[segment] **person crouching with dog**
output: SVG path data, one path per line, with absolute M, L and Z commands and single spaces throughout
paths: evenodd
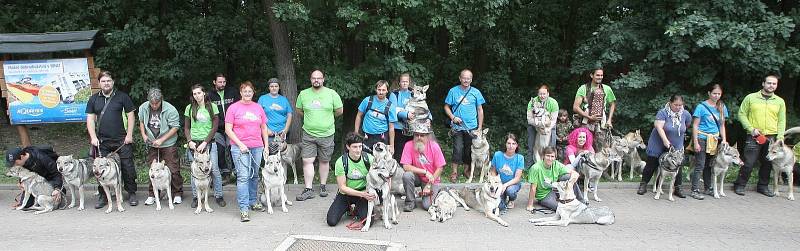
M 440 147 L 431 134 L 430 120 L 427 124 L 414 124 L 411 129 L 414 134 L 413 140 L 406 143 L 404 147 L 400 163 L 403 167 L 405 171 L 402 178 L 406 196 L 404 208 L 404 212 L 410 212 L 416 207 L 416 198 L 415 187 L 422 187 L 421 198 L 422 196 L 422 207 L 425 211 L 432 205 L 433 197 L 439 192 L 440 177 L 446 163 L 444 156 Z
M 512 133 L 509 133 L 506 137 L 505 150 L 504 152 L 498 151 L 495 152 L 491 161 L 491 165 L 490 172 L 494 175 L 500 175 L 502 186 L 501 190 L 504 191 L 501 197 L 501 201 L 499 206 L 501 213 L 505 213 L 509 209 L 514 208 L 514 202 L 521 187 L 520 181 L 524 167 L 524 157 L 518 153 L 518 144 L 516 136 Z
M 15 148 L 7 151 L 6 156 L 6 167 L 10 168 L 13 166 L 20 166 L 33 172 L 43 177 L 54 189 L 52 195 L 57 209 L 63 208 L 65 200 L 63 200 L 61 195 L 65 192 L 63 186 L 63 179 L 62 174 L 58 171 L 56 163 L 58 156 L 51 147 L 39 147 L 30 146 L 23 148 Z M 20 182 L 20 187 L 23 192 L 19 195 L 18 202 L 13 203 L 12 208 L 19 207 L 23 201 L 24 189 Z M 22 207 L 27 209 L 35 204 L 36 200 L 31 194 L 31 199 L 29 199 L 27 204 Z
M 366 191 L 367 181 L 367 174 L 369 170 L 369 161 L 373 158 L 368 154 L 363 152 L 363 144 L 364 138 L 353 132 L 346 134 L 345 141 L 346 153 L 334 163 L 334 173 L 339 190 L 327 213 L 327 224 L 330 226 L 336 226 L 346 212 L 354 204 L 357 217 L 354 224 L 358 224 L 367 217 L 368 207 L 368 201 L 376 200 L 376 197 Z M 355 229 L 360 229 L 361 226 L 351 226 Z
M 533 203 L 535 202 L 544 207 L 552 210 L 556 210 L 558 205 L 557 199 L 559 198 L 557 192 L 552 189 L 547 181 L 553 182 L 568 178 L 569 180 L 568 189 L 573 189 L 576 199 L 587 204 L 579 188 L 575 184 L 580 175 L 574 170 L 569 169 L 563 164 L 556 160 L 556 151 L 554 147 L 550 146 L 543 149 L 541 154 L 545 161 L 538 162 L 531 167 L 527 180 L 531 183 L 528 204 L 526 209 L 529 211 L 534 211 Z

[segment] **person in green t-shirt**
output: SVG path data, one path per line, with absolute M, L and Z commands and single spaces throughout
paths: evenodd
M 595 133 L 602 129 L 611 128 L 614 115 L 616 108 L 616 97 L 611 87 L 606 84 L 602 84 L 604 70 L 601 68 L 596 68 L 589 75 L 591 82 L 580 86 L 576 93 L 572 108 L 578 118 L 574 118 L 581 124 L 585 126 Z
M 334 171 L 339 190 L 327 213 L 327 224 L 330 226 L 336 226 L 346 212 L 347 212 L 351 205 L 355 205 L 355 209 L 359 219 L 365 219 L 367 216 L 368 201 L 376 200 L 376 196 L 366 192 L 367 181 L 366 177 L 369 170 L 369 163 L 372 158 L 368 153 L 362 153 L 364 137 L 352 132 L 346 135 L 345 141 L 347 152 L 340 158 L 336 161 Z
M 557 201 L 558 195 L 546 181 L 553 182 L 569 178 L 569 184 L 567 190 L 571 186 L 576 196 L 576 199 L 586 204 L 579 187 L 574 184 L 579 179 L 579 174 L 575 171 L 567 168 L 561 163 L 556 161 L 556 151 L 554 147 L 550 146 L 542 150 L 543 161 L 538 162 L 531 167 L 528 176 L 528 182 L 531 183 L 528 204 L 526 209 L 530 211 L 534 210 L 533 203 L 535 202 L 544 207 L 552 210 L 556 210 L 558 205 Z
M 219 125 L 218 110 L 217 106 L 212 104 L 203 86 L 199 84 L 195 84 L 191 88 L 192 97 L 191 104 L 186 106 L 184 113 L 184 135 L 188 141 L 186 155 L 189 161 L 193 161 L 193 151 L 208 152 L 210 156 L 211 171 L 212 175 L 214 195 L 217 204 L 221 207 L 225 207 L 226 203 L 223 198 L 221 173 L 218 163 L 218 158 L 217 145 L 213 141 Z M 192 197 L 191 207 L 196 208 L 198 204 L 195 184 L 193 179 L 191 179 Z
M 312 87 L 301 91 L 297 98 L 296 105 L 296 111 L 303 119 L 303 132 L 301 138 L 301 152 L 303 163 L 304 180 L 305 188 L 300 195 L 296 196 L 296 201 L 303 201 L 314 197 L 312 186 L 314 175 L 314 162 L 319 157 L 320 190 L 319 193 L 320 197 L 327 197 L 328 193 L 326 189 L 327 180 L 329 169 L 329 163 L 334 149 L 335 117 L 343 114 L 343 104 L 341 99 L 337 92 L 324 86 L 324 76 L 321 71 L 316 70 L 311 73 L 310 81 L 312 82 Z

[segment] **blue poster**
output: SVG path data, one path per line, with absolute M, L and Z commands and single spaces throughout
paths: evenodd
M 86 58 L 70 59 L 35 60 L 17 61 L 5 61 L 3 65 L 4 75 L 9 94 L 9 112 L 11 124 L 29 124 L 75 122 L 85 122 L 86 118 L 85 110 L 86 104 L 91 94 L 91 87 L 88 69 L 88 63 Z

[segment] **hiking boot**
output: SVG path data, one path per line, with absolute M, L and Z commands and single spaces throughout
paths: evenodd
M 103 208 L 108 205 L 106 204 L 108 203 L 106 197 L 101 194 L 99 197 L 97 202 L 95 206 L 95 209 L 99 209 Z
M 255 210 L 260 211 L 265 211 L 265 209 L 261 203 L 257 203 L 253 205 L 250 208 L 255 211 Z
M 135 193 L 130 193 L 129 196 L 129 205 L 132 206 L 137 206 L 139 202 Z
M 712 196 L 714 195 L 714 191 L 713 188 L 710 188 L 706 189 L 703 193 L 706 195 Z
M 734 193 L 738 195 L 743 196 L 745 195 L 744 188 L 745 187 L 741 187 L 735 186 L 734 189 Z
M 313 190 L 310 188 L 305 188 L 301 194 L 297 196 L 296 195 L 296 200 L 299 201 L 303 201 L 305 200 L 314 198 Z
M 216 203 L 221 207 L 225 207 L 226 205 L 226 201 L 222 198 L 224 197 L 218 197 L 216 198 L 215 199 Z
M 673 195 L 679 198 L 686 198 L 686 197 L 682 192 L 681 190 L 676 188 L 673 193 Z
M 320 190 L 319 195 L 321 197 L 326 197 L 328 196 L 328 192 L 327 191 L 326 186 L 325 184 L 321 184 L 320 186 Z
M 412 212 L 415 206 L 414 202 L 412 201 L 406 201 L 404 205 L 403 211 L 406 212 Z
M 242 211 L 244 212 L 240 212 L 240 222 L 248 222 L 250 221 L 249 214 L 247 211 Z
M 699 200 L 703 200 L 704 198 L 704 197 L 700 192 L 699 190 L 694 190 L 692 191 L 690 196 L 695 199 Z
M 640 183 L 637 192 L 638 195 L 644 195 L 647 191 L 647 184 L 645 183 Z
M 197 198 L 193 198 L 191 203 L 190 206 L 192 208 L 196 208 L 198 205 L 198 200 Z
M 757 192 L 762 194 L 768 197 L 774 197 L 775 195 L 776 194 L 767 188 L 763 189 L 758 189 Z

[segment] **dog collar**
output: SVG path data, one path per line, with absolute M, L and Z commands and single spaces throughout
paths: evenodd
M 575 198 L 571 198 L 573 199 L 562 200 L 558 200 L 557 198 L 557 202 L 562 204 L 566 204 L 571 202 L 575 200 Z

